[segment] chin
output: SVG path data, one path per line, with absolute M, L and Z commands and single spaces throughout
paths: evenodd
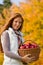
M 18 30 L 20 29 L 18 28 L 12 28 L 17 31 Z
M 19 29 L 14 29 L 16 31 Z

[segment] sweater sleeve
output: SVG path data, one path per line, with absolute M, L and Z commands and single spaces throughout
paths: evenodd
M 13 59 L 21 60 L 21 56 L 17 55 L 14 53 L 10 51 L 10 41 L 8 32 L 3 32 L 3 34 L 1 36 L 1 41 L 3 50 L 5 55 Z

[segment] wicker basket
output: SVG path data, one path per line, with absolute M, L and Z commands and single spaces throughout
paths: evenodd
M 33 56 L 39 57 L 40 51 L 40 47 L 36 47 L 38 48 L 34 48 L 22 49 L 18 49 L 18 51 L 19 55 L 23 57 L 24 56 L 28 54 L 31 54 Z M 29 40 L 28 41 L 32 43 L 34 42 L 30 40 Z M 27 42 L 26 40 L 25 42 Z

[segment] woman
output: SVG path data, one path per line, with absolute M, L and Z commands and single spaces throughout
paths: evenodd
M 23 65 L 23 61 L 24 63 L 28 63 L 31 62 L 35 60 L 35 57 L 30 57 L 29 59 L 29 55 L 31 54 L 26 55 L 23 57 L 21 57 L 18 53 L 18 48 L 20 44 L 24 42 L 23 38 L 22 37 L 22 33 L 19 31 L 22 29 L 23 21 L 24 21 L 20 13 L 15 13 L 15 15 L 11 16 L 11 18 L 7 21 L 7 25 L 6 23 L 5 26 L 3 28 L 3 32 L 1 36 L 1 41 L 4 53 L 4 60 L 3 65 Z M 18 36 L 19 38 L 21 40 L 18 40 Z

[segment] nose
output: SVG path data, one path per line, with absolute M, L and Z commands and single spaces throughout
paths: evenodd
M 17 24 L 18 27 L 20 25 L 18 21 Z

